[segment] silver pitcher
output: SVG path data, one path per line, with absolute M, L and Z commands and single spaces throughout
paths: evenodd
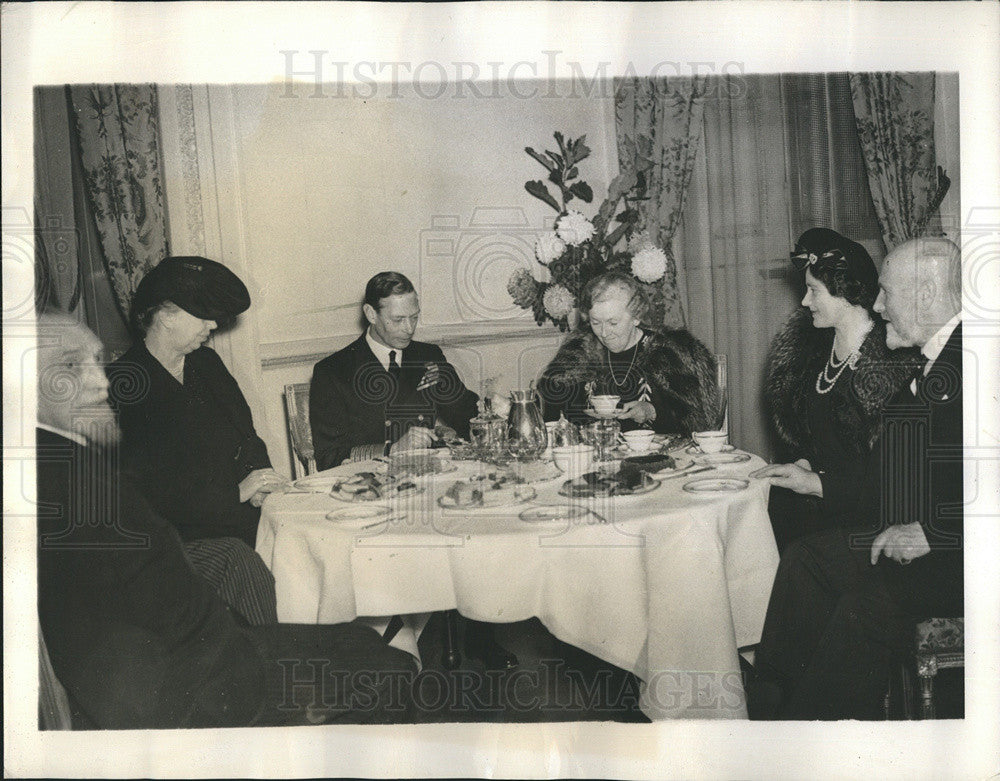
M 528 390 L 514 390 L 510 392 L 511 405 L 507 422 L 507 450 L 516 459 L 529 460 L 539 458 L 547 446 L 547 431 L 542 418 L 537 391 L 530 386 Z

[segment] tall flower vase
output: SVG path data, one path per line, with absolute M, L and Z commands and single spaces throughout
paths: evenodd
M 578 328 L 581 318 L 578 306 L 573 308 L 567 315 L 567 321 L 570 333 Z

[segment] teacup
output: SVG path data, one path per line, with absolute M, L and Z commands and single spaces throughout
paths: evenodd
M 639 429 L 623 433 L 622 436 L 630 450 L 639 453 L 647 453 L 653 446 L 653 439 L 656 433 L 652 430 L 646 429 Z
M 596 395 L 591 397 L 591 403 L 595 411 L 601 415 L 611 415 L 617 407 L 621 397 L 617 395 Z
M 571 479 L 575 478 L 591 470 L 596 450 L 592 445 L 580 444 L 576 445 L 562 446 L 552 448 L 552 455 L 555 465 Z
M 723 431 L 703 431 L 701 432 L 692 432 L 692 438 L 696 445 L 700 448 L 702 452 L 708 454 L 720 452 L 727 443 L 727 432 Z

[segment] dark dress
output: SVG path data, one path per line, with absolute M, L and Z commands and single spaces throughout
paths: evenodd
M 824 493 L 823 498 L 799 494 L 780 487 L 772 487 L 769 507 L 779 552 L 792 540 L 853 521 L 862 514 L 859 492 L 850 490 L 850 486 L 858 486 L 865 468 L 862 451 L 854 446 L 854 432 L 845 432 L 839 424 L 835 413 L 838 405 L 844 402 L 853 381 L 855 372 L 847 366 L 829 394 L 820 394 L 814 390 L 808 397 L 804 412 L 811 435 L 810 441 L 802 448 L 790 448 L 781 461 L 791 462 L 803 458 L 809 461 L 813 471 L 819 473 Z
M 817 377 L 827 364 L 834 330 L 814 328 L 808 310 L 797 310 L 772 344 L 767 370 L 766 394 L 776 428 L 783 441 L 776 456 L 781 463 L 805 458 L 819 475 L 823 489 L 823 498 L 797 494 L 781 487 L 772 487 L 769 510 L 779 551 L 799 537 L 833 528 L 874 523 L 876 509 L 858 488 L 866 477 L 868 457 L 877 435 L 880 413 L 893 393 L 908 380 L 917 364 L 917 350 L 890 351 L 885 345 L 885 325 L 878 319 L 863 343 L 856 366 L 847 365 L 827 394 L 816 391 Z
M 122 464 L 132 475 L 156 512 L 175 525 L 184 541 L 233 536 L 254 547 L 260 511 L 248 503 L 240 503 L 238 485 L 252 470 L 271 467 L 266 446 L 254 429 L 250 408 L 235 380 L 214 351 L 204 346 L 185 356 L 184 383 L 179 383 L 149 351 L 140 341 L 109 367 L 112 402 L 117 410 L 122 430 Z
M 584 412 L 589 406 L 588 383 L 595 394 L 620 395 L 622 404 L 642 398 L 649 401 L 656 411 L 656 418 L 646 425 L 630 420 L 621 420 L 621 429 L 651 428 L 659 433 L 686 433 L 715 427 L 719 401 L 714 358 L 704 346 L 688 332 L 681 330 L 656 332 L 646 331 L 637 345 L 619 353 L 611 353 L 589 329 L 572 334 L 561 347 L 539 380 L 538 389 L 543 401 L 544 420 L 557 420 L 562 413 L 574 424 L 589 424 L 595 419 Z

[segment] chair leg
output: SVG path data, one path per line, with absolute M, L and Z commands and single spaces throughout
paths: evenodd
M 445 612 L 445 626 L 446 630 L 445 643 L 445 649 L 443 657 L 443 665 L 446 669 L 453 670 L 460 666 L 462 659 L 458 643 L 457 610 L 449 610 Z
M 913 675 L 908 665 L 904 662 L 901 666 L 900 676 L 901 686 L 901 694 L 902 714 L 904 719 L 913 721 L 916 717 L 914 698 Z
M 934 719 L 936 715 L 933 697 L 934 675 L 920 675 L 921 697 L 921 718 L 925 720 L 930 719 Z

